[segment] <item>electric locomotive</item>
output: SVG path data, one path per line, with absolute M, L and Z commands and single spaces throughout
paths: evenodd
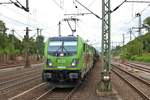
M 49 38 L 45 44 L 44 56 L 45 60 L 44 66 L 43 68 L 42 77 L 43 81 L 47 81 L 48 82 L 52 85 L 54 85 L 57 87 L 74 87 L 79 81 L 83 80 L 86 75 L 91 68 L 92 68 L 94 61 L 95 49 L 91 46 L 84 42 L 84 41 L 81 37 L 77 36 L 78 37 L 72 36 L 61 36 L 57 37 L 53 37 Z

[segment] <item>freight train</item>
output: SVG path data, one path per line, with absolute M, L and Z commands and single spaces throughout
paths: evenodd
M 73 87 L 80 81 L 82 81 L 93 66 L 98 57 L 98 53 L 95 48 L 89 45 L 79 36 L 61 36 L 57 37 L 52 37 L 47 40 L 45 44 L 44 55 L 45 61 L 43 69 L 42 76 L 43 81 L 49 82 L 51 85 L 55 85 L 57 87 Z

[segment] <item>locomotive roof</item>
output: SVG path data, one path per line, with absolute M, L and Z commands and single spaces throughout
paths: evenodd
M 77 37 L 73 36 L 62 36 L 64 37 L 58 36 L 60 37 L 53 37 L 49 38 L 49 41 L 76 41 L 77 39 Z

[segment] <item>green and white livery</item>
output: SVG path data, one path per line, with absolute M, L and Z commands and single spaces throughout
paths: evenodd
M 84 79 L 84 78 L 89 71 L 92 67 L 94 63 L 95 59 L 96 49 L 91 46 L 85 43 L 83 39 L 81 37 L 77 36 L 78 37 L 72 36 L 68 36 L 64 37 L 53 37 L 49 38 L 45 44 L 45 48 L 44 52 L 45 62 L 44 64 L 42 76 L 43 80 L 48 82 L 58 87 L 75 86 L 76 83 Z

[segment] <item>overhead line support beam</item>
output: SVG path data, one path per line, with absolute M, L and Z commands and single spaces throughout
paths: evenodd
M 131 0 L 130 1 L 126 0 L 126 2 L 137 3 L 150 3 L 150 1 L 143 1 L 145 0 L 141 1 L 137 1 Z
M 98 19 L 102 20 L 102 18 L 100 17 L 92 11 L 85 6 L 81 3 L 79 1 L 75 0 L 75 1 L 87 10 L 92 14 L 96 16 Z
M 5 4 L 12 4 L 12 2 L 1 2 L 0 5 Z

